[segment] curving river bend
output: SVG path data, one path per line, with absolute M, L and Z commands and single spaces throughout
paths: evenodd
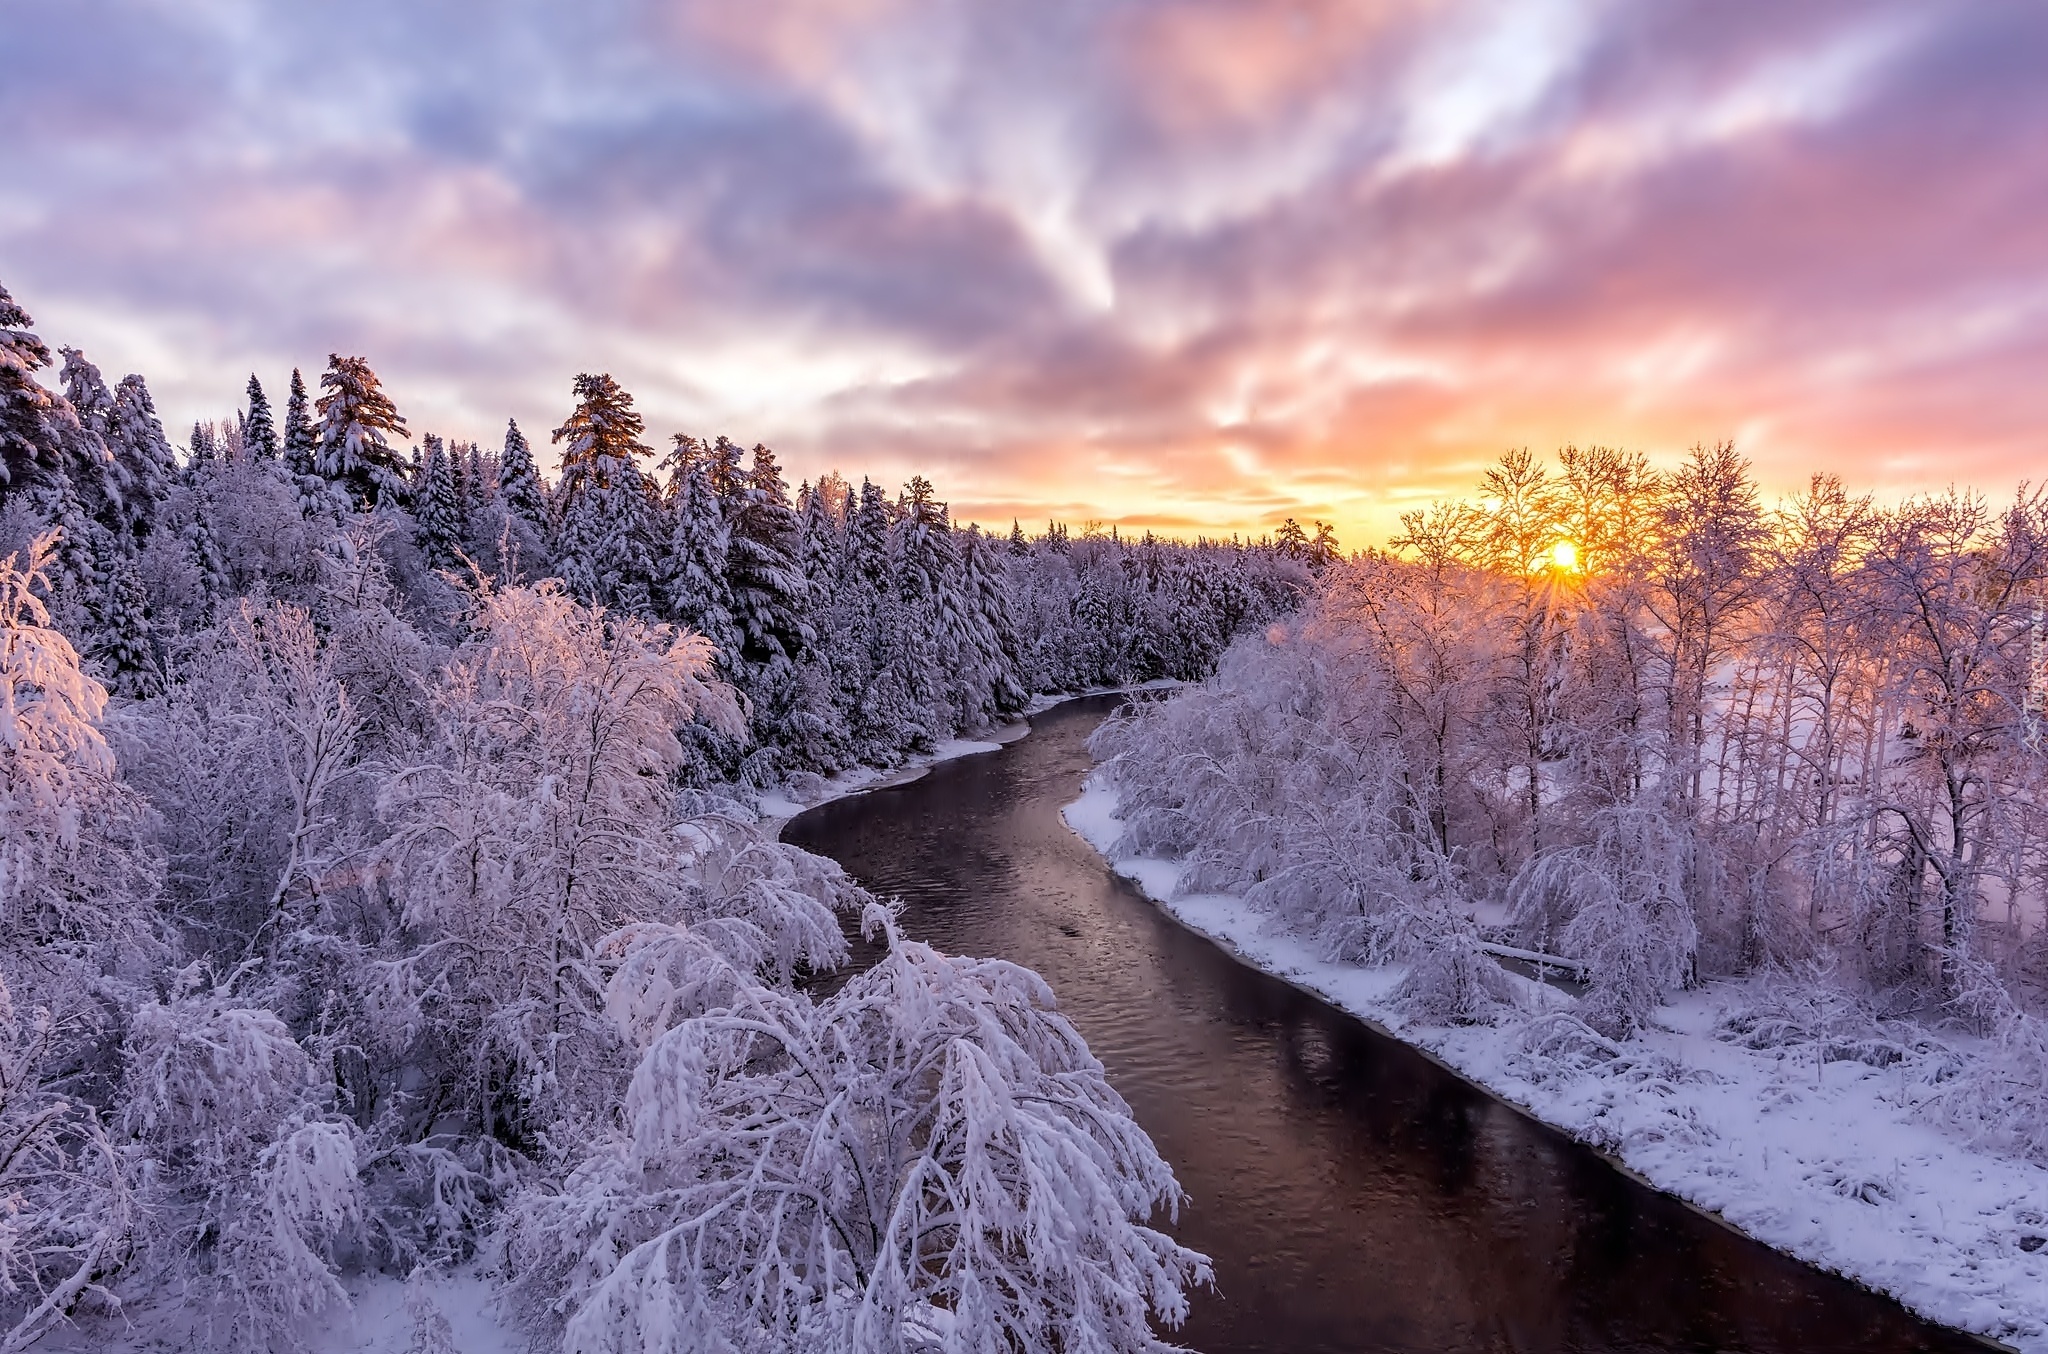
M 998 752 L 941 764 L 917 782 L 813 808 L 786 825 L 784 839 L 834 858 L 874 892 L 903 899 L 905 932 L 950 952 L 1004 957 L 1041 971 L 1191 1195 L 1175 1234 L 1215 1259 L 1216 1288 L 1193 1296 L 1193 1316 L 1175 1338 L 1207 1353 L 1339 1351 L 1983 1351 L 1985 1343 L 1917 1320 L 1894 1303 L 1752 1242 L 1623 1175 L 1603 1160 L 1345 1014 L 1246 966 L 1172 921 L 1111 871 L 1059 818 L 1092 764 L 1083 742 L 1119 698 L 1074 700 L 1034 719 L 1031 736 Z

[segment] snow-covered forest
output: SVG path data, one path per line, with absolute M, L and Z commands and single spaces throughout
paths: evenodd
M 1730 446 L 1701 446 L 1667 474 L 1622 451 L 1566 448 L 1553 464 L 1516 451 L 1489 469 L 1476 497 L 1408 514 L 1398 541 L 1326 569 L 1300 612 L 1236 643 L 1211 681 L 1107 723 L 1094 735 L 1114 818 L 1095 808 L 1098 841 L 1117 856 L 1175 862 L 1159 886 L 1247 945 L 1289 936 L 1313 952 L 1322 984 L 1364 981 L 1355 1009 L 1407 1026 L 1467 1030 L 1441 1049 L 1454 1063 L 1601 1146 L 1648 1154 L 1630 1163 L 1776 1241 L 1906 1294 L 1949 1319 L 2048 1339 L 2038 1300 L 2023 1319 L 2001 1309 L 2048 1234 L 2038 1168 L 2048 1167 L 2048 732 L 2048 493 L 2032 485 L 1998 501 L 1959 489 L 1881 505 L 1826 477 L 1771 505 Z M 1512 977 L 1496 960 L 1547 957 L 1586 985 L 1575 1001 Z M 1944 1201 L 1953 1272 L 1934 1282 L 1934 1263 L 1897 1250 L 1891 1228 L 1937 1233 Z M 1965 1205 L 1998 1171 L 1943 1161 L 1939 1140 L 2010 1163 L 2014 1194 Z M 1724 1123 L 1708 1124 L 1688 1104 L 1707 1085 L 1745 1087 Z M 1863 1161 L 1846 1144 L 1880 1115 L 1902 1126 Z M 1829 1211 L 1846 1198 L 1879 1242 L 1859 1271 L 1855 1219 Z M 1830 1063 L 1867 1099 L 1826 1101 Z M 1812 1114 L 1820 1129 L 1772 1127 Z
M 1582 1017 L 1606 1037 L 1628 1037 L 1669 993 L 1715 978 L 1794 976 L 1819 1002 L 1808 1015 L 1882 1062 L 1937 1028 L 1997 1036 L 1977 1070 L 1939 1097 L 1946 1111 L 1987 1138 L 2048 1163 L 2048 924 L 2048 758 L 2040 699 L 2048 693 L 2048 491 L 2028 486 L 2001 503 L 1959 490 L 1883 507 L 1827 478 L 1771 508 L 1727 445 L 1696 448 L 1677 471 L 1660 476 L 1638 454 L 1566 448 L 1555 468 L 1513 452 L 1488 471 L 1479 497 L 1409 514 L 1392 552 L 1367 552 L 1327 572 L 1300 613 L 1233 648 L 1216 682 L 1100 732 L 1139 848 L 1190 856 L 1193 886 L 1234 889 L 1344 958 L 1445 955 L 1481 939 L 1578 960 L 1591 980 Z M 1814 1035 L 1784 1013 L 1740 1033 L 1751 1041 Z M 1428 999 L 1476 1015 L 1484 991 L 1429 993 Z
M 1179 1204 L 1176 1182 L 1037 977 L 1007 963 L 944 956 L 896 934 L 890 912 L 828 862 L 778 842 L 752 807 L 762 790 L 805 802 L 837 771 L 894 765 L 1011 718 L 1037 694 L 1208 673 L 1235 636 L 1276 623 L 1336 556 L 1327 531 L 1230 545 L 959 526 L 923 477 L 895 493 L 828 474 L 791 492 L 771 450 L 677 434 L 657 457 L 630 395 L 606 375 L 580 375 L 564 397 L 554 481 L 517 425 L 489 446 L 412 430 L 363 358 L 334 356 L 311 388 L 293 371 L 280 411 L 259 379 L 175 451 L 139 374 L 110 382 L 80 350 L 52 351 L 0 290 L 0 1193 L 0 1350 L 26 1349 L 53 1332 L 174 1318 L 200 1347 L 285 1348 L 364 1271 L 403 1276 L 488 1255 L 531 1333 L 574 1350 L 1152 1349 L 1207 1264 L 1152 1227 Z M 889 939 L 884 960 L 825 996 L 805 980 L 845 961 L 851 919 Z M 445 1348 L 446 1319 L 419 1303 L 415 1349 Z

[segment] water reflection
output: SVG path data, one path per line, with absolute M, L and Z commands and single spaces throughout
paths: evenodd
M 1043 973 L 1192 1196 L 1176 1234 L 1216 1259 L 1217 1290 L 1199 1295 L 1181 1339 L 1204 1351 L 1843 1351 L 1982 1350 L 1982 1343 L 1918 1322 L 1894 1304 L 1746 1240 L 1621 1175 L 1599 1158 L 1457 1079 L 1411 1049 L 1236 961 L 1178 926 L 1109 872 L 1057 817 L 1090 765 L 1083 740 L 1114 701 L 1074 702 L 1035 720 L 1033 736 L 1000 752 L 943 765 L 917 783 L 812 810 L 788 826 L 788 839 L 834 857 L 873 889 L 906 901 L 905 930 L 948 951 L 1007 957 Z

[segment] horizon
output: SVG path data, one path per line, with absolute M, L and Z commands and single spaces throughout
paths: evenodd
M 736 23 L 718 5 L 688 4 L 483 24 L 483 10 L 381 6 L 271 14 L 234 5 L 48 7 L 9 17 L 16 58 L 0 107 L 16 130 L 0 185 L 0 275 L 48 339 L 149 379 L 170 434 L 233 412 L 252 370 L 279 403 L 292 365 L 314 382 L 329 350 L 367 357 L 415 430 L 492 445 L 513 416 L 552 466 L 545 436 L 568 412 L 574 372 L 609 370 L 636 396 L 657 444 L 676 430 L 774 446 L 792 479 L 931 476 L 964 521 L 1100 523 L 1179 537 L 1268 535 L 1284 518 L 1332 522 L 1348 549 L 1387 542 L 1406 509 L 1470 494 L 1483 468 L 1512 446 L 1620 445 L 1667 469 L 1693 444 L 1733 440 L 1772 500 L 1827 472 L 1884 501 L 1956 485 L 1999 498 L 2042 464 L 2048 349 L 2048 163 L 2030 151 L 2048 131 L 2048 15 L 1991 5 L 1676 6 L 1643 13 L 1603 4 L 1123 5 L 964 13 L 916 0 L 835 0 Z

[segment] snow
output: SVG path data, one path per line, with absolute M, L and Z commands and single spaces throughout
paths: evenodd
M 1189 684 L 1179 679 L 1160 678 L 1142 682 L 1119 685 L 1093 687 L 1076 691 L 1040 694 L 1026 707 L 1026 715 L 1045 713 L 1048 709 L 1069 701 L 1093 696 L 1127 694 L 1139 692 L 1154 692 L 1180 689 Z
M 761 793 L 755 799 L 755 807 L 764 823 L 781 824 L 810 808 L 858 794 L 908 784 L 924 777 L 933 765 L 962 757 L 994 751 L 1029 734 L 1029 724 L 1019 720 L 977 739 L 952 738 L 939 742 L 931 753 L 909 759 L 902 767 L 883 769 L 858 766 L 822 782 L 822 789 L 798 799 L 786 784 Z
M 497 1305 L 492 1277 L 481 1264 L 473 1263 L 451 1271 L 410 1280 L 382 1274 L 356 1275 L 344 1281 L 351 1307 L 330 1309 L 306 1320 L 294 1334 L 306 1354 L 494 1354 L 523 1354 L 529 1347 L 528 1337 Z M 220 1332 L 210 1329 L 207 1314 L 190 1307 L 173 1294 L 127 1304 L 128 1321 L 59 1330 L 41 1346 L 56 1354 L 164 1354 L 213 1347 Z M 444 1349 L 414 1340 L 424 1302 L 446 1319 L 453 1341 Z
M 1186 867 L 1174 860 L 1111 854 L 1123 833 L 1116 794 L 1095 778 L 1063 813 L 1069 826 L 1173 917 L 1259 969 L 1282 978 L 1423 1051 L 1463 1077 L 1596 1148 L 1644 1180 L 1777 1249 L 1886 1293 L 1930 1319 L 1994 1338 L 2029 1354 L 2048 1354 L 2048 1245 L 2027 1252 L 2021 1241 L 2048 1235 L 2048 1169 L 1969 1148 L 1913 1116 L 1903 1075 L 1857 1062 L 1746 1049 L 1711 1037 L 1715 1024 L 1738 998 L 1735 987 L 1717 984 L 1678 996 L 1616 1057 L 1565 1063 L 1530 1049 L 1531 1026 L 1435 1028 L 1405 1019 L 1389 1000 L 1405 972 L 1399 964 L 1365 968 L 1330 961 L 1230 894 L 1175 894 Z M 1573 999 L 1523 979 L 1535 1010 L 1569 1008 Z

